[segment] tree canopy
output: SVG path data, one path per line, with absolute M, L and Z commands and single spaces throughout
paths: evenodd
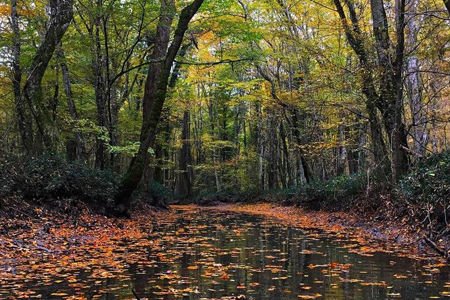
M 283 0 L 203 0 L 180 1 L 52 0 L 46 1 L 12 0 L 0 5 L 0 122 L 1 156 L 5 158 L 15 155 L 29 158 L 52 153 L 97 169 L 114 171 L 121 179 L 115 200 L 120 212 L 126 212 L 135 190 L 145 191 L 155 205 L 164 205 L 159 192 L 164 190 L 177 200 L 212 193 L 259 191 L 296 188 L 342 176 L 366 175 L 369 181 L 397 182 L 414 165 L 428 155 L 448 149 L 449 128 L 449 48 L 450 30 L 448 1 L 425 0 L 367 1 L 351 0 L 305 1 Z

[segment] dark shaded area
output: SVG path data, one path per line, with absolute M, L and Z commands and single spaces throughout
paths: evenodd
M 64 202 L 69 206 L 75 201 L 80 201 L 85 203 L 100 213 L 106 213 L 108 207 L 112 207 L 112 198 L 116 190 L 118 182 L 118 176 L 111 171 L 95 169 L 91 168 L 79 161 L 69 162 L 62 157 L 54 155 L 46 155 L 28 159 L 12 158 L 0 162 L 0 198 L 4 199 L 9 197 L 18 198 L 37 204 L 50 204 L 50 206 L 58 207 L 57 203 Z

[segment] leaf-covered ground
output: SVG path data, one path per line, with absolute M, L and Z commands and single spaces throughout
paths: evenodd
M 389 221 L 378 221 L 378 214 L 364 214 L 352 212 L 346 212 L 308 211 L 299 207 L 287 206 L 280 206 L 267 203 L 258 203 L 260 204 L 240 205 L 223 205 L 211 208 L 215 210 L 228 211 L 238 213 L 244 213 L 258 215 L 275 219 L 279 222 L 288 226 L 293 226 L 304 229 L 320 229 L 333 234 L 340 236 L 350 237 L 359 243 L 361 251 L 372 252 L 380 251 L 384 252 L 389 251 L 416 259 L 432 258 L 446 262 L 443 258 L 427 245 L 423 239 L 425 233 L 417 227 L 411 226 L 406 219 L 393 219 Z M 444 250 L 446 245 L 441 245 Z
M 397 247 L 395 243 L 388 243 L 373 239 L 373 234 L 362 227 L 347 227 L 343 225 L 351 216 L 306 212 L 293 208 L 274 207 L 264 204 L 248 206 L 225 206 L 205 209 L 193 206 L 176 206 L 169 212 L 154 212 L 148 209 L 141 210 L 129 220 L 111 219 L 84 212 L 79 215 L 65 216 L 34 208 L 13 218 L 3 218 L 0 224 L 0 298 L 13 299 L 208 299 L 248 299 L 313 299 L 317 298 L 340 299 L 379 299 L 416 296 L 420 298 L 445 297 L 450 295 L 449 269 L 444 263 L 435 259 L 420 260 L 406 257 L 416 256 L 411 247 Z

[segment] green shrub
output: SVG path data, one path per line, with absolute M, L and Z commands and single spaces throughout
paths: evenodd
M 155 197 L 159 199 L 163 199 L 166 201 L 170 200 L 173 196 L 173 194 L 171 190 L 162 184 L 154 180 L 149 183 L 149 190 L 152 197 Z
M 209 205 L 214 204 L 219 202 L 230 203 L 251 203 L 263 201 L 272 201 L 276 198 L 268 196 L 270 192 L 262 193 L 258 190 L 236 191 L 228 190 L 224 190 L 219 192 L 203 192 L 198 194 L 192 199 L 194 203 L 201 205 Z
M 325 182 L 316 182 L 301 188 L 299 192 L 300 196 L 299 198 L 300 204 L 307 203 L 313 208 L 325 208 L 342 209 L 353 204 L 355 199 L 359 197 L 366 190 L 366 177 L 362 174 L 355 174 L 350 176 L 339 176 Z
M 417 166 L 406 176 L 401 180 L 398 190 L 400 199 L 406 200 L 405 206 L 409 207 L 409 211 L 416 220 L 426 220 L 428 229 L 438 237 L 448 229 L 448 218 L 450 207 L 450 150 L 442 153 L 433 155 L 417 164 Z
M 196 203 L 205 205 L 217 202 L 243 202 L 247 203 L 264 201 L 277 203 L 285 205 L 298 205 L 313 209 L 331 209 L 335 210 L 344 209 L 355 203 L 355 200 L 360 198 L 362 194 L 366 192 L 366 178 L 364 174 L 356 174 L 351 176 L 343 176 L 337 177 L 325 182 L 317 182 L 297 188 L 281 189 L 262 191 L 256 190 L 238 191 L 226 190 L 219 192 L 205 192 L 198 194 L 195 200 Z
M 23 174 L 22 165 L 19 160 L 15 157 L 11 157 L 0 161 L 0 197 L 4 197 L 12 194 L 17 188 L 17 181 L 19 174 Z
M 400 181 L 400 191 L 410 202 L 418 204 L 427 202 L 434 203 L 450 203 L 450 150 L 442 153 L 433 155 L 422 161 L 406 176 Z
M 4 195 L 15 193 L 20 195 L 27 199 L 37 199 L 41 200 L 63 198 L 73 198 L 94 204 L 104 205 L 110 202 L 116 191 L 117 179 L 112 172 L 94 169 L 92 169 L 80 162 L 68 162 L 60 156 L 45 155 L 36 158 L 32 158 L 25 161 L 3 162 L 0 168 L 1 180 L 2 180 L 0 193 Z

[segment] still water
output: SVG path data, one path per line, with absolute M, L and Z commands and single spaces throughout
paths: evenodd
M 359 246 L 354 242 L 317 231 L 306 231 L 281 225 L 269 220 L 247 215 L 208 211 L 193 213 L 178 211 L 176 220 L 154 223 L 148 239 L 159 240 L 157 249 L 143 245 L 130 247 L 123 255 L 122 268 L 102 266 L 111 276 L 94 276 L 94 266 L 85 266 L 68 274 L 49 276 L 43 281 L 30 278 L 20 285 L 0 288 L 0 299 L 19 299 L 22 291 L 33 291 L 30 298 L 53 299 L 230 299 L 241 295 L 242 299 L 443 299 L 450 296 L 450 268 L 435 265 L 430 261 L 418 261 L 391 253 L 376 253 L 365 255 L 353 250 Z M 126 243 L 135 243 L 124 237 L 116 237 Z M 135 258 L 128 262 L 127 256 Z

